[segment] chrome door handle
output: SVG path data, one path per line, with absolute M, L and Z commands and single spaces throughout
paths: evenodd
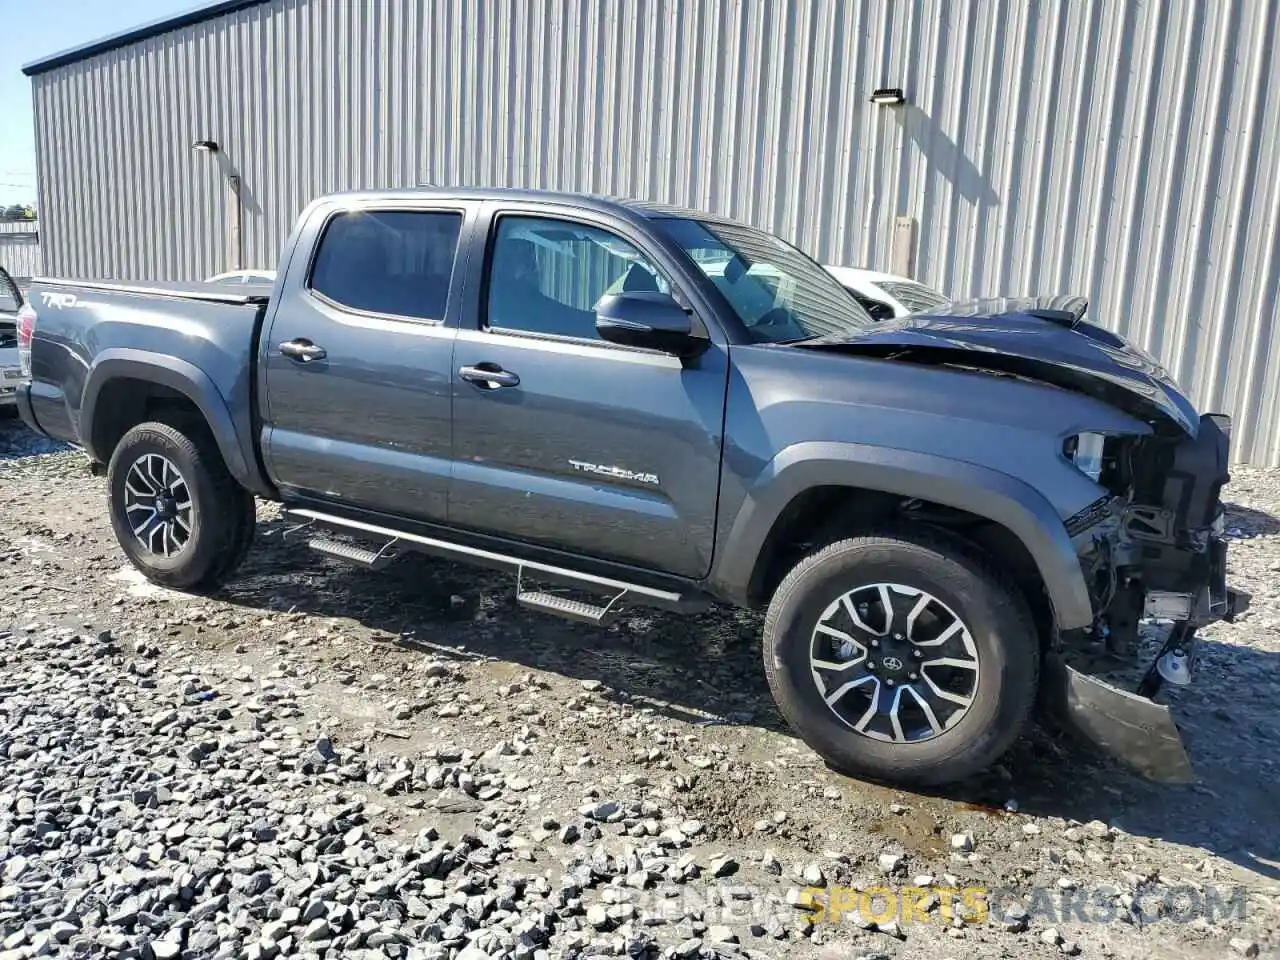
M 278 347 L 280 353 L 292 360 L 302 363 L 307 363 L 324 358 L 328 355 L 325 349 L 304 338 L 298 338 L 293 340 L 282 342 Z
M 486 363 L 474 365 L 460 366 L 458 373 L 461 378 L 486 389 L 492 389 L 517 386 L 520 382 L 519 376 L 512 372 L 503 370 L 498 364 Z

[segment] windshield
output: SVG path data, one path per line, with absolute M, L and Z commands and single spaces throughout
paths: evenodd
M 760 342 L 790 342 L 817 337 L 858 333 L 875 324 L 871 317 L 831 275 L 805 254 L 771 234 L 736 224 L 674 218 L 657 220 L 657 226 L 668 234 L 712 281 L 754 339 Z

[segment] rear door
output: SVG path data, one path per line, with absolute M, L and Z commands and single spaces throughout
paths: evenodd
M 313 251 L 311 258 L 293 256 L 280 285 L 262 348 L 263 449 L 271 476 L 285 493 L 429 520 L 445 520 L 451 457 L 451 367 L 460 289 L 455 285 L 461 239 L 477 208 L 464 202 L 411 202 L 389 205 L 326 205 L 315 208 L 294 246 L 296 251 Z
M 455 472 L 448 505 L 451 524 L 585 555 L 695 578 L 706 574 L 711 563 L 728 371 L 727 346 L 715 340 L 702 356 L 688 361 L 660 352 L 605 343 L 596 334 L 594 306 L 604 294 L 627 290 L 673 291 L 674 270 L 665 253 L 632 224 L 597 212 L 546 205 L 522 207 L 516 203 L 491 205 L 482 280 L 459 332 L 453 378 Z

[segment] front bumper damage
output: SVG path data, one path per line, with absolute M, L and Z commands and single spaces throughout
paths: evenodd
M 1196 629 L 1217 621 L 1233 621 L 1250 606 L 1250 596 L 1227 585 L 1227 541 L 1222 535 L 1224 514 L 1219 494 L 1226 481 L 1230 422 L 1225 416 L 1205 415 L 1196 437 L 1173 442 L 1143 441 L 1117 451 L 1117 472 L 1103 478 L 1116 493 L 1108 498 L 1105 511 L 1092 504 L 1084 523 L 1068 521 L 1095 603 L 1096 620 L 1093 629 L 1062 637 L 1046 657 L 1040 701 L 1054 719 L 1101 751 L 1149 778 L 1163 783 L 1188 783 L 1197 779 L 1170 708 L 1154 699 L 1166 684 L 1188 684 L 1196 666 Z M 1072 664 L 1102 661 L 1112 667 L 1126 662 L 1143 668 L 1129 690 Z M 1158 652 L 1143 665 L 1135 660 L 1141 621 L 1158 623 L 1167 629 Z
M 1194 782 L 1196 778 L 1180 732 L 1168 706 L 1152 699 L 1154 693 L 1131 692 L 1069 666 L 1059 651 L 1051 651 L 1046 658 L 1042 678 L 1042 702 L 1056 720 L 1100 751 L 1124 763 L 1151 780 L 1173 784 Z M 1250 597 L 1246 593 L 1229 590 L 1230 614 L 1223 619 L 1232 620 L 1249 607 Z M 1144 684 L 1156 670 L 1153 663 Z

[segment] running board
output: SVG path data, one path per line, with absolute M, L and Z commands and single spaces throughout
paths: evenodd
M 560 617 L 564 619 L 596 626 L 607 626 L 617 617 L 617 611 L 614 600 L 607 605 L 601 606 L 555 594 L 536 592 L 518 592 L 516 598 L 518 604 L 527 609 Z
M 311 550 L 369 569 L 379 570 L 395 558 L 395 553 L 391 550 L 394 540 L 376 552 L 353 544 L 317 537 L 309 540 L 308 545 Z
M 504 570 L 521 576 L 531 575 L 585 591 L 607 594 L 615 599 L 624 594 L 629 602 L 680 612 L 698 612 L 707 608 L 709 601 L 703 596 L 678 593 L 509 555 L 329 514 L 307 508 L 285 510 L 287 518 L 296 518 L 348 532 L 384 538 L 403 548 L 416 550 L 452 560 Z M 563 598 L 555 597 L 556 603 L 552 604 L 535 600 L 525 606 L 564 615 Z M 539 597 L 555 595 L 532 594 Z

